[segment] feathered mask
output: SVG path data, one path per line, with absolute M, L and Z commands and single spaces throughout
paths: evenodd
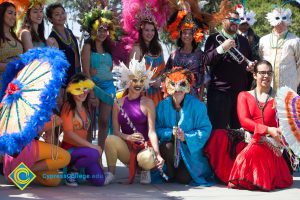
M 252 10 L 248 12 L 245 10 L 243 5 L 239 4 L 236 6 L 236 10 L 239 14 L 240 20 L 241 20 L 240 24 L 244 23 L 248 23 L 251 26 L 253 26 L 256 21 L 255 17 L 256 15 Z
M 175 67 L 170 71 L 165 73 L 163 77 L 163 81 L 164 80 L 162 84 L 164 95 L 165 96 L 172 95 L 176 92 L 180 92 L 189 93 L 192 86 L 193 86 L 195 82 L 195 78 L 192 72 L 187 69 L 184 69 L 180 67 Z
M 147 69 L 144 57 L 139 63 L 139 61 L 135 59 L 135 55 L 134 55 L 129 64 L 129 69 L 122 61 L 119 66 L 115 66 L 113 70 L 114 77 L 117 81 L 117 87 L 119 88 L 123 88 L 127 89 L 130 85 L 130 81 L 134 79 L 141 80 L 143 80 L 144 85 L 145 89 L 149 88 L 149 84 L 152 77 L 155 71 L 150 67 Z
M 80 81 L 77 83 L 70 83 L 67 87 L 67 92 L 68 92 L 74 95 L 81 95 L 85 93 L 88 93 L 89 91 L 89 90 L 93 89 L 95 85 L 94 82 L 88 79 L 86 79 L 88 80 Z
M 281 23 L 283 22 L 284 23 L 287 25 L 290 25 L 291 21 L 292 11 L 288 8 L 276 8 L 271 12 L 267 13 L 266 19 L 268 20 L 271 25 L 272 26 L 276 26 Z
M 113 12 L 109 10 L 105 9 L 95 8 L 89 12 L 84 14 L 83 18 L 78 22 L 81 24 L 81 29 L 87 32 L 92 39 L 95 39 L 97 35 L 97 31 L 100 27 L 108 31 L 110 36 L 111 40 L 117 40 L 120 32 L 120 28 L 117 24 L 116 20 L 114 19 Z

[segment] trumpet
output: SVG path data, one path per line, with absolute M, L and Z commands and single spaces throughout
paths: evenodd
M 237 48 L 233 47 L 227 51 L 230 56 L 237 62 L 240 64 L 244 61 L 249 65 L 253 63 L 253 61 L 251 61 L 244 56 Z M 216 41 L 221 45 L 226 39 L 220 32 L 216 37 Z

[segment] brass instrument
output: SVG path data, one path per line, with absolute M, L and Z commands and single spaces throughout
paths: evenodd
M 237 48 L 234 47 L 230 49 L 227 52 L 234 60 L 240 64 L 244 61 L 249 65 L 253 63 L 253 62 L 246 58 Z M 220 32 L 216 37 L 216 41 L 221 45 L 226 39 Z

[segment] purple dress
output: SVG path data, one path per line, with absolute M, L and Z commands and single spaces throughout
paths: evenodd
M 149 141 L 148 134 L 148 120 L 147 116 L 143 113 L 140 106 L 141 96 L 136 99 L 130 100 L 129 101 L 128 97 L 125 97 L 124 102 L 122 108 L 129 118 L 133 125 L 137 130 L 139 132 L 144 136 L 145 141 Z M 118 121 L 120 125 L 122 133 L 127 134 L 129 135 L 134 133 L 133 129 L 132 129 L 128 123 L 127 119 L 122 114 L 122 112 L 118 112 Z

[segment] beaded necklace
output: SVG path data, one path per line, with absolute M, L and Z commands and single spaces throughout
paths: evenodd
M 274 35 L 273 31 L 271 34 L 270 41 L 270 45 L 272 49 L 278 49 L 282 47 L 285 42 L 286 39 L 288 34 L 288 30 L 284 35 L 283 38 L 284 39 L 279 42 L 278 43 L 279 39 L 280 38 L 277 38 L 276 43 L 276 45 L 273 43 Z
M 65 29 L 66 37 L 67 37 L 66 39 L 54 28 L 52 28 L 52 31 L 56 33 L 60 40 L 66 45 L 72 49 L 73 49 L 74 52 L 76 52 L 76 46 L 73 40 L 69 31 L 70 30 Z
M 84 130 L 88 130 L 90 123 L 90 118 L 87 112 L 87 117 L 85 121 L 76 107 L 75 111 L 77 115 L 78 115 L 82 122 L 82 127 Z
M 264 109 L 267 104 L 270 97 L 271 97 L 272 91 L 272 87 L 270 87 L 270 91 L 269 89 L 268 95 L 264 104 L 261 105 L 257 97 L 257 92 L 255 87 L 254 91 L 256 102 L 256 103 L 258 107 L 261 111 L 263 123 L 264 125 Z

